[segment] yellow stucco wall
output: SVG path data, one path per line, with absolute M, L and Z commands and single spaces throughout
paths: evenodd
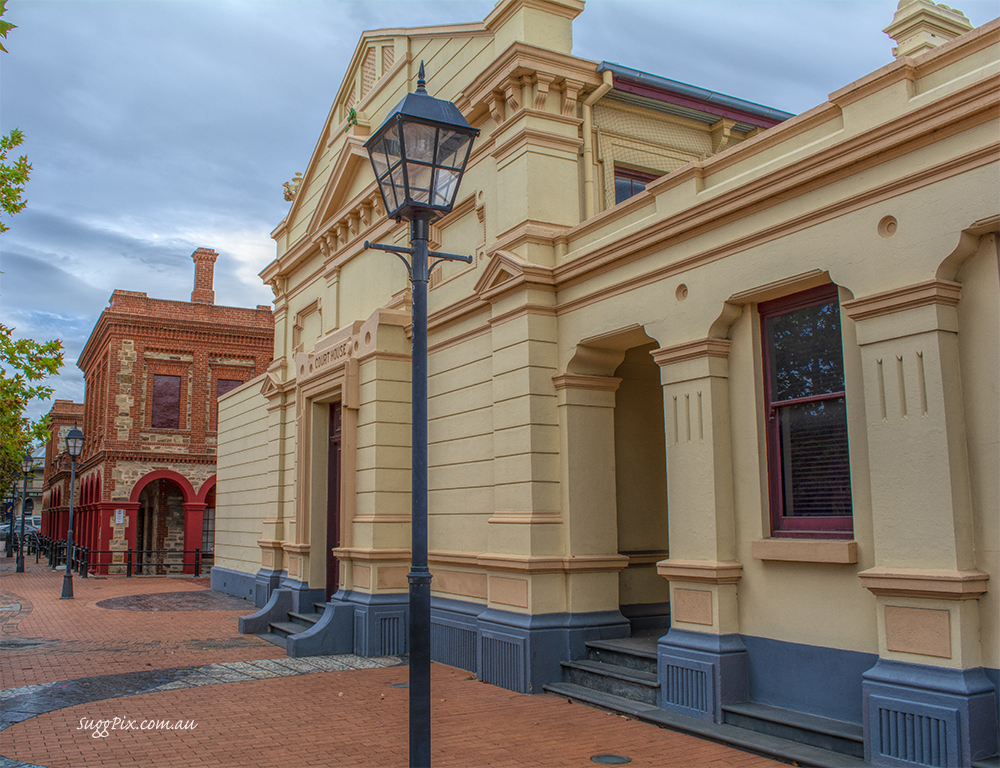
M 287 220 L 275 231 L 278 257 L 261 275 L 275 287 L 279 331 L 269 394 L 226 401 L 228 470 L 220 459 L 220 513 L 234 514 L 247 535 L 220 544 L 233 568 L 255 571 L 250 529 L 302 578 L 316 578 L 323 488 L 322 409 L 338 399 L 350 415 L 351 473 L 340 554 L 344 583 L 363 591 L 401 591 L 408 557 L 409 371 L 404 270 L 392 255 L 363 250 L 363 240 L 405 244 L 407 228 L 386 220 L 360 144 L 414 82 L 418 62 L 426 60 L 431 94 L 454 100 L 480 131 L 455 212 L 432 227 L 432 248 L 474 255 L 473 265 L 449 264 L 434 273 L 430 293 L 429 423 L 430 551 L 434 594 L 521 613 L 608 611 L 635 604 L 675 603 L 674 626 L 699 632 L 744 634 L 953 667 L 1000 664 L 998 440 L 998 217 L 997 22 L 926 55 L 896 62 L 832 94 L 830 101 L 715 155 L 711 129 L 609 99 L 586 103 L 605 82 L 593 63 L 569 56 L 574 3 L 503 1 L 482 25 L 377 32 L 362 41 Z M 851 539 L 793 540 L 770 536 L 759 303 L 832 281 L 840 292 L 854 525 Z M 610 206 L 608 179 L 616 162 L 668 172 L 626 203 Z M 224 473 L 268 465 L 270 506 L 245 507 L 221 481 Z M 364 95 L 358 82 L 369 50 L 391 46 L 394 59 Z M 348 95 L 355 94 L 359 125 L 343 123 Z M 883 376 L 898 358 L 903 395 Z

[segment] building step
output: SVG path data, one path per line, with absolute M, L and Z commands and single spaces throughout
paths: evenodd
M 301 623 L 285 621 L 283 622 L 269 622 L 270 633 L 279 635 L 286 637 L 297 634 L 306 630 L 309 625 L 305 625 Z
M 860 758 L 864 757 L 863 729 L 860 725 L 762 704 L 749 702 L 722 706 L 724 723 L 738 727 L 798 742 Z
M 586 643 L 588 658 L 593 661 L 602 662 L 640 671 L 656 675 L 657 665 L 656 640 L 648 638 L 623 638 L 615 640 L 608 640 L 590 641 Z
M 663 727 L 708 739 L 750 752 L 767 756 L 786 762 L 814 768 L 866 768 L 864 761 L 853 756 L 836 752 L 723 723 L 718 724 L 666 711 L 655 706 L 564 682 L 545 685 L 544 690 L 548 693 L 655 724 Z
M 613 694 L 630 700 L 656 705 L 659 686 L 656 675 L 647 671 L 594 660 L 576 660 L 562 663 L 564 678 L 566 682 L 586 687 L 596 691 Z
M 259 638 L 282 648 L 287 648 L 287 644 L 286 637 L 272 633 L 262 633 L 260 634 L 254 635 Z
M 293 621 L 291 622 L 301 624 L 303 628 L 307 628 L 315 624 L 321 617 L 323 613 L 300 613 L 288 612 L 288 617 Z

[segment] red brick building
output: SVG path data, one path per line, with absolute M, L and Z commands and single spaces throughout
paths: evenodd
M 84 450 L 77 464 L 77 486 L 74 510 L 74 541 L 97 552 L 94 562 L 123 564 L 127 549 L 158 554 L 135 555 L 157 572 L 179 572 L 180 552 L 213 548 L 217 438 L 217 397 L 265 372 L 272 359 L 274 326 L 271 309 L 215 306 L 213 285 L 215 251 L 201 247 L 191 256 L 196 264 L 191 302 L 151 299 L 145 293 L 115 290 L 78 359 L 86 384 L 84 404 L 57 399 L 51 411 L 53 439 L 47 444 L 43 505 L 43 534 L 64 540 L 68 525 L 70 462 L 65 450 L 65 434 L 76 422 L 85 434 Z

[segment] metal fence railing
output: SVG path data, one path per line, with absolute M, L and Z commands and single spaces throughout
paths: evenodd
M 200 577 L 206 568 L 210 569 L 214 559 L 214 552 L 202 552 L 200 548 L 192 550 L 135 550 L 130 547 L 125 551 L 97 550 L 75 545 L 68 559 L 66 549 L 67 541 L 44 537 L 36 537 L 26 542 L 28 554 L 34 554 L 36 564 L 44 555 L 48 560 L 48 565 L 52 569 L 65 565 L 84 579 L 93 572 L 109 575 L 123 575 L 127 578 L 146 575 L 166 575 L 184 573 L 186 568 L 192 568 L 194 577 Z

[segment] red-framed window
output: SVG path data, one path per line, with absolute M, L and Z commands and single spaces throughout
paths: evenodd
M 616 165 L 615 170 L 615 204 L 620 203 L 645 190 L 647 185 L 658 178 L 655 174 L 622 168 Z
M 836 285 L 826 285 L 759 305 L 765 378 L 764 385 L 769 489 L 772 536 L 849 537 L 854 532 L 840 311 Z

